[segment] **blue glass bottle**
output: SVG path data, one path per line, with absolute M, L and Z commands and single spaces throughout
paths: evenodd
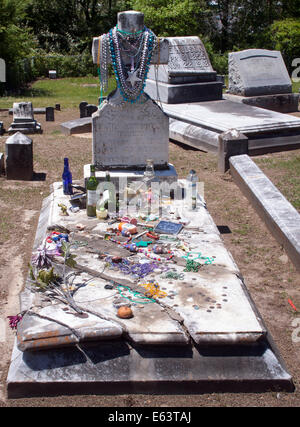
M 67 195 L 69 195 L 73 194 L 72 183 L 72 176 L 71 172 L 69 168 L 69 163 L 68 158 L 64 158 L 64 170 L 62 175 L 63 187 L 63 193 Z

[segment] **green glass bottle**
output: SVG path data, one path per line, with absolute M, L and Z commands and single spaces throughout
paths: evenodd
M 95 165 L 91 165 L 90 168 L 90 176 L 88 180 L 87 181 L 87 187 L 86 185 L 87 191 L 87 201 L 86 206 L 87 216 L 91 217 L 95 217 L 96 215 L 96 211 L 97 195 L 96 191 L 98 184 L 97 180 L 95 176 Z

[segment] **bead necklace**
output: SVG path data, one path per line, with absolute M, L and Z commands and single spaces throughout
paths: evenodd
M 109 43 L 112 62 L 117 84 L 124 101 L 133 103 L 138 101 L 144 91 L 145 83 L 149 69 L 152 53 L 156 43 L 156 37 L 153 32 L 145 27 L 141 41 L 141 51 L 136 66 L 134 66 L 134 58 L 132 57 L 130 73 L 126 68 L 121 55 L 120 38 L 116 27 L 109 31 Z M 129 79 L 130 83 L 127 83 Z
M 111 236 L 107 236 L 107 238 L 105 239 L 112 241 L 112 242 L 123 246 L 123 247 L 131 252 L 138 253 L 143 253 L 147 258 L 152 259 L 155 261 L 163 262 L 164 261 L 168 261 L 172 259 L 175 255 L 174 254 L 171 250 L 167 250 L 167 252 L 168 256 L 166 258 L 158 256 L 155 256 L 151 254 L 152 249 L 150 248 L 145 249 L 137 247 L 134 243 L 129 243 L 130 239 L 125 242 L 122 242 L 115 239 Z

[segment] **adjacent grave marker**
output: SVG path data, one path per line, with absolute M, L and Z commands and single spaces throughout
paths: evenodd
M 10 134 L 17 132 L 22 132 L 23 134 L 42 133 L 41 125 L 34 118 L 32 102 L 22 102 L 18 103 L 13 103 L 13 122 L 7 132 Z
M 46 107 L 46 121 L 55 121 L 54 111 L 54 107 Z
M 146 91 L 152 99 L 159 100 L 165 103 L 175 103 L 194 102 L 214 100 L 222 98 L 222 82 L 217 81 L 217 76 L 211 65 L 210 61 L 205 48 L 199 37 L 192 36 L 190 37 L 169 37 L 166 39 L 169 45 L 169 59 L 168 64 L 151 65 L 146 86 Z
M 253 96 L 290 93 L 292 92 L 292 84 L 280 51 L 274 51 L 259 49 L 250 49 L 238 52 L 233 52 L 229 54 L 229 93 L 246 96 Z
M 49 78 L 51 79 L 55 79 L 57 78 L 57 74 L 56 70 L 49 70 Z
M 33 151 L 32 140 L 28 136 L 24 135 L 20 132 L 17 132 L 6 140 L 5 146 L 6 152 L 6 175 L 7 179 L 14 180 L 32 180 L 33 176 Z

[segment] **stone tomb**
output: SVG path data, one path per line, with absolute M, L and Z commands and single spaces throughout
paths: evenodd
M 168 64 L 151 65 L 149 73 L 149 77 L 146 84 L 146 91 L 152 99 L 159 100 L 164 103 L 177 103 L 207 101 L 213 100 L 222 99 L 222 82 L 217 81 L 217 74 L 212 67 L 205 48 L 199 37 L 193 36 L 189 37 L 170 37 L 166 38 L 169 45 L 169 59 Z
M 9 134 L 12 134 L 16 132 L 22 132 L 23 134 L 27 134 L 42 133 L 41 125 L 34 119 L 33 107 L 31 102 L 22 102 L 18 103 L 13 103 L 13 121 L 8 131 Z
M 85 391 L 120 392 L 123 384 L 126 390 L 162 391 L 168 384 L 172 386 L 172 393 L 182 391 L 183 387 L 194 387 L 194 391 L 215 391 L 220 390 L 259 391 L 276 389 L 293 390 L 293 384 L 291 378 L 277 352 L 259 314 L 253 304 L 237 266 L 227 250 L 202 198 L 198 196 L 197 211 L 181 210 L 187 224 L 178 236 L 181 242 L 187 242 L 195 253 L 204 257 L 197 260 L 203 265 L 198 273 L 184 271 L 186 261 L 178 251 L 175 265 L 171 259 L 168 263 L 184 276 L 180 281 L 164 277 L 163 267 L 158 266 L 150 278 L 158 282 L 165 295 L 154 302 L 141 304 L 132 302 L 134 317 L 126 320 L 117 318 L 115 304 L 128 303 L 128 292 L 115 286 L 106 290 L 105 285 L 112 279 L 132 290 L 142 292 L 146 290 L 136 283 L 147 282 L 148 277 L 138 282 L 132 277 L 114 269 L 104 270 L 107 279 L 91 276 L 87 270 L 76 277 L 74 284 L 86 279 L 92 279 L 84 286 L 79 287 L 74 296 L 77 305 L 84 309 L 86 315 L 80 316 L 60 302 L 53 304 L 42 299 L 28 287 L 21 293 L 21 311 L 27 311 L 18 327 L 18 334 L 7 379 L 8 397 L 19 397 L 30 394 L 44 394 L 47 385 L 47 393 Z M 85 210 L 62 217 L 57 203 L 69 204 L 68 197 L 63 195 L 61 183 L 56 183 L 52 194 L 44 201 L 34 245 L 35 250 L 44 240 L 48 226 L 59 223 L 71 230 L 76 230 L 76 223 L 85 222 L 86 230 L 80 234 L 76 232 L 71 239 L 86 241 L 88 245 L 72 250 L 77 254 L 76 262 L 90 271 L 102 272 L 105 262 L 90 252 L 97 252 L 103 241 L 97 237 L 105 232 L 108 223 L 86 218 Z M 109 251 L 120 250 L 120 246 L 107 241 L 111 246 Z M 169 213 L 163 213 L 162 219 L 177 220 Z M 178 201 L 174 201 L 173 211 L 179 208 Z M 187 183 L 183 180 L 178 183 L 183 186 Z
M 229 86 L 226 98 L 235 101 L 242 102 L 247 104 L 285 113 L 298 111 L 299 94 L 292 93 L 292 83 L 287 70 L 280 51 L 274 51 L 259 49 L 250 49 L 242 51 L 230 53 L 228 58 L 229 72 Z

